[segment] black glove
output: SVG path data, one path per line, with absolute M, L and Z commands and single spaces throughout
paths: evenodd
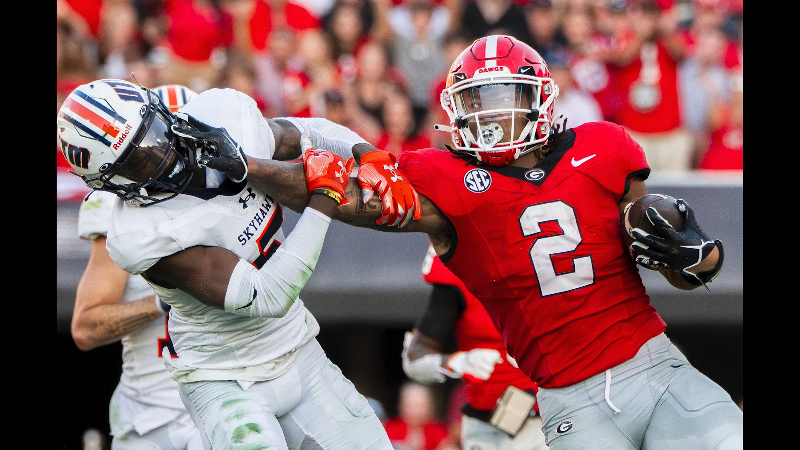
M 640 254 L 636 258 L 637 263 L 651 270 L 665 270 L 670 269 L 681 273 L 685 279 L 695 286 L 703 285 L 708 289 L 705 283 L 713 280 L 720 272 L 723 260 L 722 247 L 720 240 L 713 241 L 702 231 L 696 221 L 693 211 L 683 199 L 676 199 L 677 207 L 683 212 L 685 219 L 684 227 L 682 232 L 677 232 L 654 208 L 650 207 L 645 212 L 648 219 L 656 229 L 660 236 L 650 234 L 639 228 L 634 228 L 631 233 L 635 239 L 631 246 L 635 252 Z M 696 266 L 711 253 L 716 246 L 719 250 L 720 256 L 717 265 L 713 270 L 699 274 L 692 273 L 687 270 Z
M 218 170 L 226 175 L 233 181 L 237 183 L 242 182 L 247 176 L 247 161 L 242 149 L 230 136 L 225 128 L 217 128 L 206 124 L 186 114 L 175 115 L 178 119 L 177 123 L 172 125 L 171 129 L 176 135 L 181 137 L 194 148 L 197 164 L 201 167 L 207 167 Z

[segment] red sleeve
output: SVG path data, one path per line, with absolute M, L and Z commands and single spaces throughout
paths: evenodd
M 641 146 L 636 142 L 621 125 L 603 121 L 588 123 L 576 128 L 576 140 L 575 147 L 603 149 L 597 152 L 597 157 L 603 159 L 602 164 L 582 164 L 583 172 L 594 179 L 606 189 L 622 198 L 629 189 L 631 179 L 635 177 L 644 180 L 650 175 L 650 169 Z M 590 156 L 590 151 L 586 150 L 586 156 Z
M 440 261 L 439 256 L 434 256 L 429 273 L 423 273 L 423 280 L 428 283 L 433 284 L 443 284 L 450 285 L 465 289 L 462 282 Z
M 431 192 L 429 185 L 428 180 L 432 179 L 429 174 L 430 164 L 426 164 L 426 156 L 432 149 L 422 149 L 417 151 L 402 153 L 398 159 L 398 169 L 407 176 L 413 187 L 420 193 L 427 196 L 424 192 Z

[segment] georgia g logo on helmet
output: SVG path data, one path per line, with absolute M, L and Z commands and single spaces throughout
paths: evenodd
M 57 121 L 57 132 L 62 151 L 77 176 L 81 177 L 89 188 L 113 192 L 132 203 L 147 206 L 173 197 L 188 187 L 196 167 L 186 148 L 179 145 L 170 128 L 176 119 L 158 96 L 150 90 L 124 80 L 112 79 L 101 79 L 79 86 L 66 99 L 59 110 Z M 171 196 L 151 195 L 171 191 Z
M 450 118 L 450 127 L 436 127 L 452 133 L 456 153 L 472 155 L 489 166 L 504 166 L 510 164 L 519 157 L 544 145 L 549 137 L 553 119 L 553 103 L 558 94 L 558 90 L 543 59 L 533 48 L 511 36 L 496 35 L 480 38 L 474 42 L 457 57 L 450 68 L 445 87 L 440 96 L 441 105 Z

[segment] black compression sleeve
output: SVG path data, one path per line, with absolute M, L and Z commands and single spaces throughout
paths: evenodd
M 453 335 L 453 324 L 463 312 L 466 307 L 465 301 L 461 292 L 455 287 L 450 285 L 434 284 L 426 309 L 418 321 L 416 327 L 419 332 L 428 337 L 440 342 L 445 342 Z

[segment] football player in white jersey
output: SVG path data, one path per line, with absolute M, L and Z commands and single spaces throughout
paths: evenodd
M 365 197 L 379 196 L 382 214 L 377 224 L 400 226 L 419 218 L 419 198 L 407 182 L 395 175 L 395 160 L 389 153 L 377 150 L 351 131 L 324 119 L 264 119 L 252 98 L 230 89 L 204 91 L 173 115 L 154 92 L 123 80 L 93 81 L 74 90 L 59 110 L 58 129 L 62 150 L 76 173 L 93 189 L 113 192 L 119 196 L 114 206 L 106 247 L 116 265 L 134 275 L 142 274 L 162 301 L 170 305 L 169 332 L 178 358 L 164 357 L 165 365 L 178 384 L 181 398 L 200 429 L 204 448 L 392 449 L 386 433 L 371 407 L 326 355 L 315 339 L 320 328 L 298 295 L 315 268 L 332 214 L 342 200 L 355 154 L 360 162 L 358 181 Z M 205 166 L 238 159 L 237 167 L 245 167 L 246 154 L 260 159 L 295 160 L 302 156 L 310 200 L 292 232 L 284 238 L 281 205 L 245 180 L 247 172 L 230 171 L 229 176 Z
M 82 203 L 79 211 L 78 232 L 80 238 L 92 241 L 90 259 L 78 285 L 71 326 L 72 336 L 79 349 L 86 351 L 113 342 L 122 341 L 123 372 L 110 402 L 109 417 L 113 450 L 152 448 L 182 450 L 201 450 L 202 446 L 199 432 L 179 397 L 177 385 L 163 365 L 162 351 L 175 357 L 169 337 L 165 314 L 170 307 L 159 299 L 141 276 L 131 275 L 117 267 L 109 256 L 105 246 L 115 195 L 109 192 L 95 191 Z M 173 94 L 163 99 L 177 109 L 197 94 L 181 85 L 157 88 L 155 92 Z

